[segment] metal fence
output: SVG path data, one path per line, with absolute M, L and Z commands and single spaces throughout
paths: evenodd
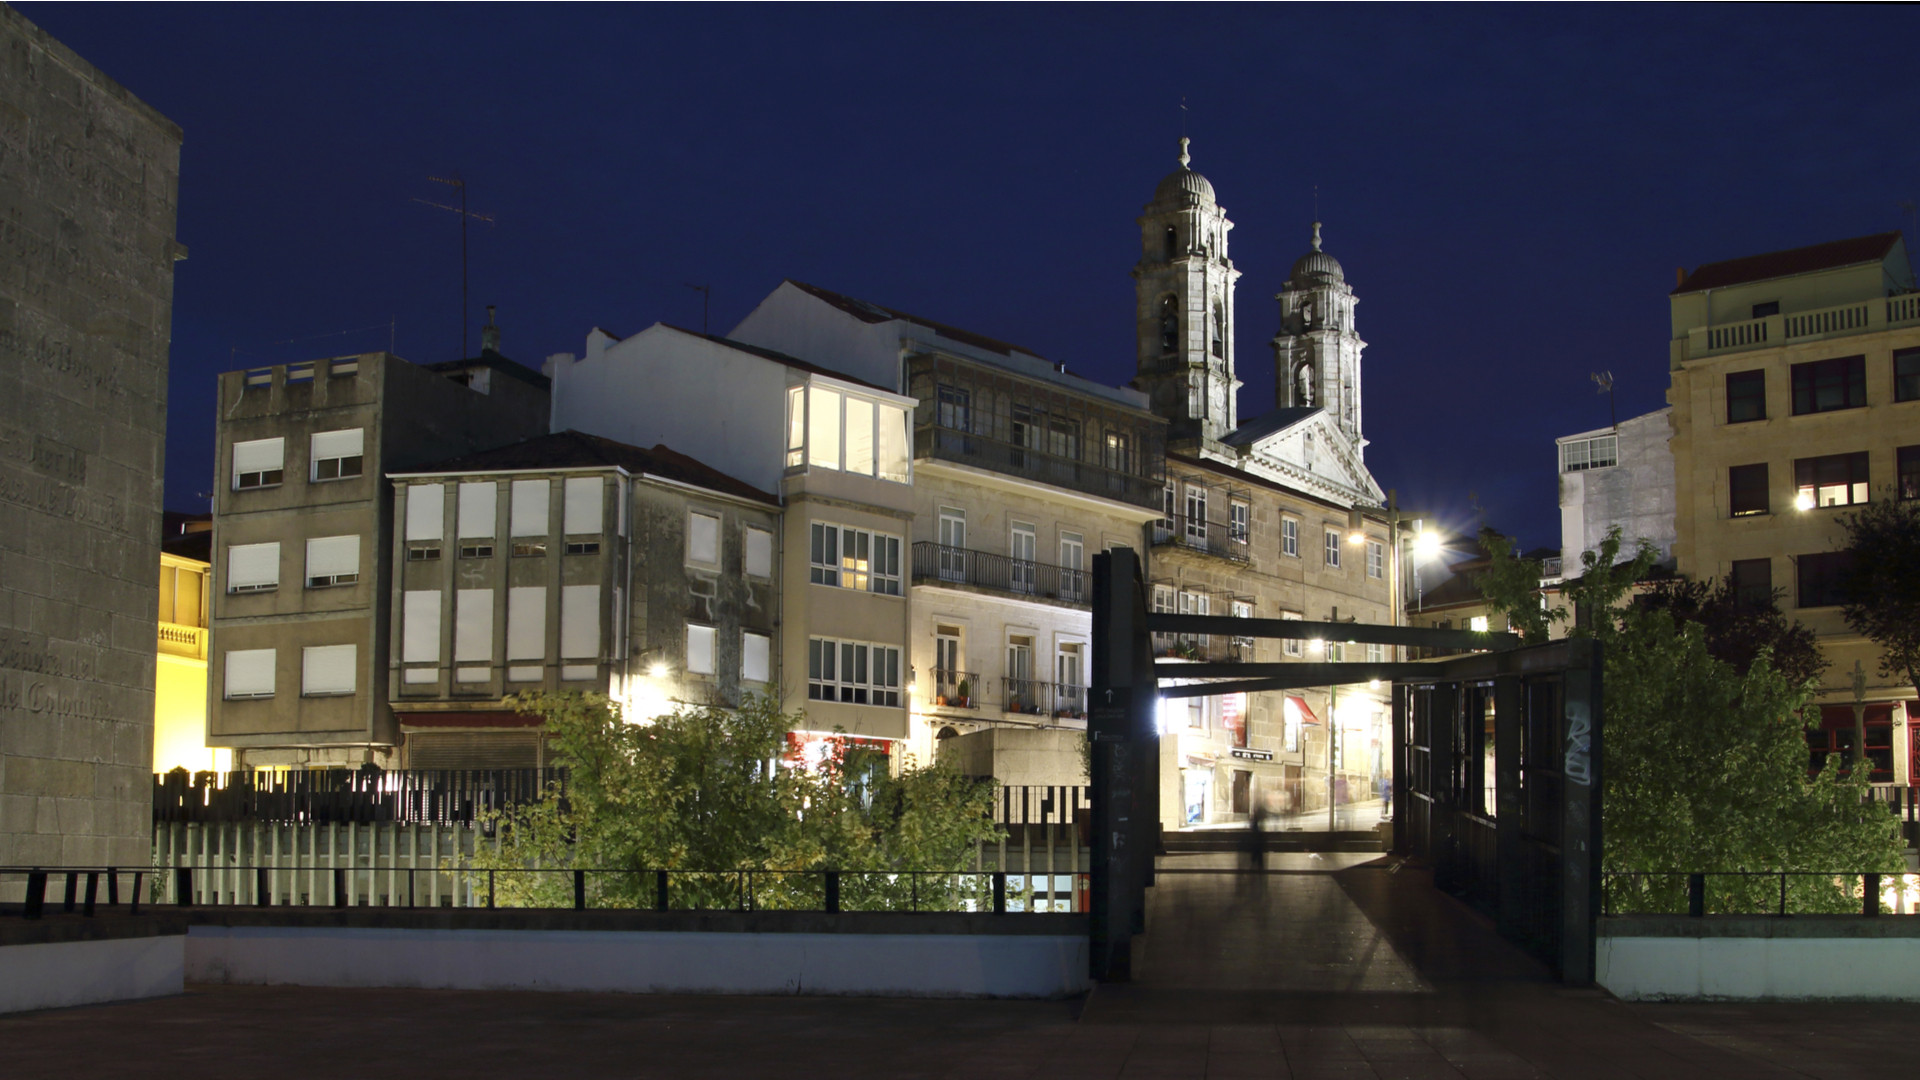
M 1090 572 L 1083 569 L 1059 566 L 1032 560 L 922 541 L 912 544 L 913 581 L 971 586 L 1016 596 L 1054 600 L 1082 607 L 1087 606 L 1090 593 Z
M 1747 872 L 1611 872 L 1602 875 L 1602 913 L 1608 915 L 1752 915 L 1855 914 L 1864 916 L 1920 914 L 1920 874 L 1847 871 L 1751 871 Z
M 154 822 L 329 822 L 447 824 L 475 822 L 491 810 L 538 801 L 552 784 L 565 791 L 565 769 L 419 770 L 361 769 L 349 770 L 256 771 L 187 773 L 183 769 L 153 776 Z

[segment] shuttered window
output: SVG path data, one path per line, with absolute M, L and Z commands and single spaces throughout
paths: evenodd
M 311 479 L 317 482 L 357 477 L 363 472 L 364 429 L 351 429 L 314 433 L 310 445 Z
M 276 437 L 268 439 L 239 442 L 233 445 L 232 483 L 235 490 L 277 485 L 282 482 L 284 465 L 284 438 Z
M 597 534 L 602 531 L 602 519 L 604 480 L 600 477 L 575 477 L 566 480 L 564 486 L 563 530 L 566 535 Z
M 743 634 L 741 669 L 741 680 L 753 682 L 767 682 L 770 678 L 770 635 L 748 631 Z
M 438 540 L 443 537 L 445 509 L 444 484 L 415 484 L 408 487 L 406 530 L 406 539 L 410 541 L 423 540 Z
M 456 662 L 477 661 L 491 661 L 493 657 L 494 590 L 489 589 L 461 589 L 456 592 L 454 658 Z
M 690 563 L 715 566 L 719 561 L 719 529 L 720 519 L 716 516 L 693 511 L 689 516 L 686 559 Z
M 600 589 L 597 585 L 563 586 L 561 600 L 561 655 L 562 659 L 597 658 L 600 653 Z
M 689 624 L 687 628 L 687 650 L 686 671 L 695 674 L 712 674 L 714 670 L 714 627 Z
M 494 537 L 496 530 L 496 521 L 498 485 L 491 482 L 460 483 L 458 495 L 458 535 L 460 539 Z
M 307 696 L 322 696 L 351 694 L 355 692 L 357 645 L 314 646 L 303 649 L 302 666 L 302 695 Z
M 773 539 L 771 531 L 749 527 L 745 531 L 745 544 L 744 568 L 746 575 L 765 578 L 771 577 L 773 557 Z
M 306 577 L 308 587 L 317 588 L 357 583 L 359 568 L 359 537 L 355 535 L 311 538 L 306 543 Z
M 415 769 L 509 769 L 534 768 L 540 764 L 541 734 L 531 731 L 505 732 L 413 732 L 406 736 L 408 767 Z
M 224 698 L 239 699 L 259 697 L 271 697 L 275 692 L 276 650 L 272 649 L 232 650 L 226 654 Z
M 551 484 L 546 480 L 516 480 L 511 485 L 510 529 L 512 537 L 546 537 L 549 530 L 549 499 Z
M 546 633 L 545 628 L 546 600 L 544 587 L 510 587 L 508 599 L 507 660 L 545 660 Z
M 442 594 L 440 590 L 407 590 L 404 594 L 403 617 L 403 663 L 430 663 L 440 660 L 440 639 Z
M 279 574 L 279 542 L 256 544 L 230 545 L 226 588 L 231 593 L 273 590 L 277 587 Z

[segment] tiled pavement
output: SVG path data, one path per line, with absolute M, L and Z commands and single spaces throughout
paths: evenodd
M 0 1079 L 105 1075 L 240 1077 L 1024 1077 L 1048 1080 L 1088 1077 L 1911 1077 L 1920 1047 L 1920 1005 L 1627 1005 L 1596 991 L 1566 991 L 1459 905 L 1433 892 L 1417 871 L 1344 866 L 1353 856 L 1273 856 L 1262 881 L 1212 871 L 1206 856 L 1166 860 L 1132 984 L 1100 986 L 1085 1002 L 997 1002 L 198 987 L 183 997 L 0 1018 Z

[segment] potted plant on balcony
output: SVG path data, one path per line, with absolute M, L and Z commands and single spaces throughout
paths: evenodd
M 956 687 L 957 697 L 956 705 L 965 708 L 971 706 L 971 691 L 970 680 L 962 678 Z

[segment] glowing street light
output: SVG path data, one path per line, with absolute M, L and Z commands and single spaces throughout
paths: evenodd
M 1440 532 L 1421 530 L 1416 536 L 1413 546 L 1413 553 L 1417 561 L 1427 561 L 1439 556 L 1442 546 L 1442 538 Z
M 665 678 L 669 673 L 669 669 L 667 664 L 661 661 L 656 661 L 648 668 L 648 673 L 651 677 L 656 679 Z

